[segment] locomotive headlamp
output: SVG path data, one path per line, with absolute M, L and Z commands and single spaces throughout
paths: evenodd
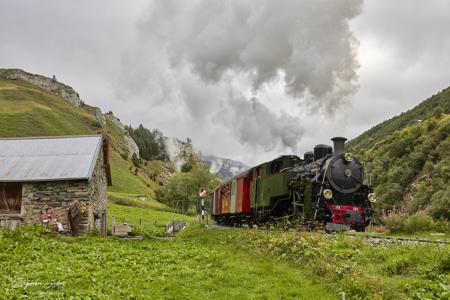
M 373 203 L 377 201 L 375 193 L 370 193 L 368 196 L 368 200 Z
M 349 153 L 345 153 L 344 158 L 347 162 L 349 162 L 353 161 L 353 154 L 348 152 Z
M 333 194 L 331 190 L 329 189 L 325 189 L 323 192 L 323 194 L 324 198 L 328 200 L 332 198 L 333 196 Z

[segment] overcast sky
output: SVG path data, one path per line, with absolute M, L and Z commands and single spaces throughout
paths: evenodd
M 113 111 L 124 123 L 136 126 L 141 123 L 148 128 L 159 128 L 165 135 L 192 139 L 196 147 L 202 151 L 252 164 L 283 154 L 293 153 L 301 155 L 318 143 L 330 143 L 329 139 L 337 135 L 352 138 L 380 122 L 412 107 L 450 84 L 450 1 L 326 0 L 272 0 L 114 1 L 12 1 L 0 0 L 0 68 L 17 68 L 49 76 L 53 75 L 79 92 L 83 100 L 106 111 Z

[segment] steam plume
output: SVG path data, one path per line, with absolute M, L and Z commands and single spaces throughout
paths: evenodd
M 361 0 L 330 0 L 316 1 L 302 0 L 258 1 L 248 0 L 184 1 L 162 0 L 153 2 L 139 25 L 140 31 L 137 45 L 127 53 L 123 62 L 125 78 L 120 79 L 126 84 L 119 89 L 122 97 L 146 97 L 154 105 L 170 105 L 182 109 L 183 113 L 180 118 L 189 119 L 193 128 L 199 128 L 207 136 L 215 136 L 204 128 L 222 126 L 221 132 L 226 132 L 238 138 L 240 142 L 269 151 L 278 148 L 295 148 L 302 136 L 301 117 L 277 110 L 277 98 L 267 102 L 259 100 L 269 88 L 282 88 L 284 96 L 294 103 L 310 108 L 319 113 L 332 113 L 348 95 L 355 91 L 356 70 L 358 66 L 356 58 L 356 41 L 349 29 L 348 21 L 360 13 Z

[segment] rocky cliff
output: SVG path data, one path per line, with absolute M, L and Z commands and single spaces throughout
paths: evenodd
M 249 169 L 249 167 L 241 162 L 208 154 L 200 154 L 202 162 L 209 166 L 211 173 L 216 175 L 225 180 L 232 178 L 237 175 Z
M 180 171 L 183 165 L 187 163 L 189 160 L 193 160 L 197 162 L 201 162 L 209 166 L 211 173 L 216 175 L 225 180 L 229 179 L 247 170 L 249 167 L 239 161 L 235 161 L 230 159 L 224 158 L 209 154 L 205 154 L 194 148 L 190 140 L 184 141 L 171 137 L 165 137 L 165 142 L 171 163 L 173 162 L 177 171 Z
M 83 103 L 78 94 L 73 88 L 69 86 L 57 81 L 55 77 L 53 78 L 49 78 L 41 75 L 28 73 L 20 69 L 0 69 L 0 76 L 10 80 L 20 80 L 37 86 L 51 93 L 67 100 L 75 106 L 80 107 Z

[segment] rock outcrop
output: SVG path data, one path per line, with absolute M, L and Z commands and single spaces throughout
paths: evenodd
M 105 116 L 100 109 L 100 108 L 96 107 L 94 111 L 94 115 L 99 125 L 103 128 L 106 126 L 106 118 Z
M 137 145 L 133 139 L 128 135 L 125 135 L 124 133 L 124 145 L 128 151 L 130 158 L 134 153 L 139 158 L 140 156 L 139 149 Z
M 105 118 L 105 123 L 107 118 L 107 120 L 108 120 L 116 127 L 121 131 L 123 139 L 123 146 L 127 152 L 128 153 L 128 157 L 131 158 L 134 153 L 138 158 L 140 157 L 139 148 L 135 141 L 130 137 L 129 133 L 125 128 L 125 124 L 121 123 L 120 119 L 115 116 L 114 116 L 112 112 L 107 113 L 102 116 Z
M 250 168 L 241 162 L 229 159 L 201 153 L 201 152 L 194 148 L 190 140 L 182 141 L 176 138 L 166 137 L 164 139 L 170 160 L 174 164 L 176 171 L 179 172 L 184 164 L 191 160 L 198 162 L 201 162 L 209 166 L 211 173 L 216 175 L 225 180 L 232 178 Z
M 198 162 L 202 161 L 201 160 L 199 154 L 195 151 L 191 142 L 189 139 L 186 141 L 182 141 L 176 138 L 168 137 L 164 137 L 164 142 L 165 142 L 170 161 L 174 164 L 176 171 L 179 172 L 184 164 L 191 160 Z
M 41 75 L 28 73 L 20 69 L 0 69 L 0 76 L 12 80 L 20 80 L 37 86 L 51 93 L 61 97 L 67 100 L 75 106 L 80 107 L 83 103 L 78 94 L 73 88 L 69 86 L 57 81 L 55 77 L 52 79 Z
M 210 172 L 216 175 L 225 180 L 230 179 L 243 172 L 249 169 L 249 167 L 241 162 L 233 160 L 212 155 L 200 153 L 202 162 L 210 167 Z

